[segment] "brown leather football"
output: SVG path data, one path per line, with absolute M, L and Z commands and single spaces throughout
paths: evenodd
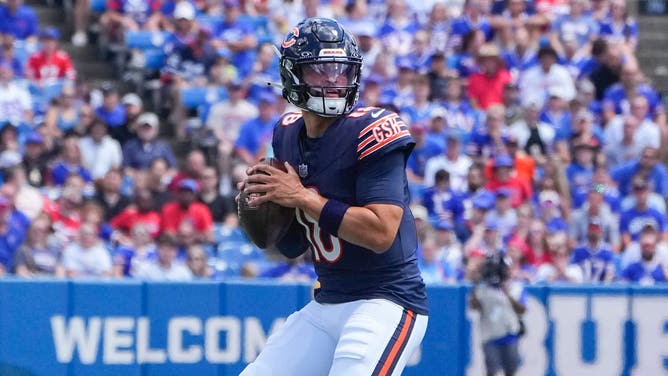
M 260 248 L 264 249 L 275 246 L 278 241 L 285 235 L 295 217 L 295 209 L 284 207 L 272 202 L 266 202 L 256 206 L 249 206 L 248 203 L 251 195 L 257 195 L 257 193 L 246 194 L 243 190 L 239 196 L 237 204 L 239 222 L 251 241 Z M 275 158 L 268 158 L 260 162 L 260 164 L 267 164 L 286 172 L 285 165 Z

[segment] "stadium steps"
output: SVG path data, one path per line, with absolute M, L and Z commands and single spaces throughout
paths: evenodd
M 665 95 L 668 95 L 668 47 L 668 17 L 662 16 L 655 16 L 639 15 L 637 19 L 639 26 L 639 43 L 637 49 L 637 55 L 643 71 L 651 81 L 657 90 Z

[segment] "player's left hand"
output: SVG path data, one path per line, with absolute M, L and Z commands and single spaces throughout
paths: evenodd
M 247 193 L 258 193 L 264 194 L 248 201 L 250 206 L 256 206 L 268 201 L 271 201 L 279 205 L 286 207 L 297 207 L 307 191 L 305 187 L 303 186 L 297 173 L 289 163 L 285 162 L 287 173 L 269 165 L 265 164 L 259 164 L 250 168 L 248 172 L 248 175 L 244 181 L 244 191 Z

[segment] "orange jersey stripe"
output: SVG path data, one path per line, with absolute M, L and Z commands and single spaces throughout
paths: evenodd
M 385 145 L 402 137 L 410 136 L 410 132 L 408 130 L 404 130 L 385 140 L 377 144 L 363 152 L 359 157 L 358 160 L 362 159 L 381 148 Z
M 409 336 L 408 332 L 411 326 L 414 319 L 414 313 L 408 309 L 405 322 L 397 340 L 391 350 L 388 357 L 385 362 L 378 375 L 379 376 L 387 376 L 389 369 L 393 363 L 398 354 L 400 348 L 402 348 L 404 343 L 408 340 Z

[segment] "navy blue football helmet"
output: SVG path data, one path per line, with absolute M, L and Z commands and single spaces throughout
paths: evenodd
M 327 18 L 313 17 L 302 21 L 288 33 L 280 47 L 280 74 L 283 87 L 283 97 L 296 106 L 310 112 L 327 117 L 336 117 L 350 112 L 358 101 L 362 60 L 354 37 L 335 20 Z

